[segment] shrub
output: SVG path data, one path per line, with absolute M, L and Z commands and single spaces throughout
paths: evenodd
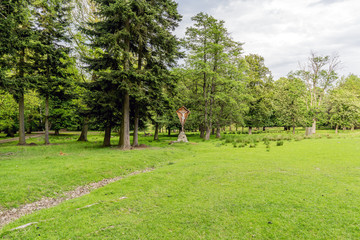
M 278 146 L 282 146 L 284 143 L 282 140 L 281 141 L 277 141 L 276 145 Z

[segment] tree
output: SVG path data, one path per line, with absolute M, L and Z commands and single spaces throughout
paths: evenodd
M 277 121 L 278 125 L 283 126 L 292 126 L 293 130 L 293 134 L 295 134 L 295 127 L 299 125 L 304 124 L 306 113 L 306 105 L 305 101 L 306 93 L 306 86 L 303 81 L 297 78 L 290 76 L 287 78 L 281 78 L 275 82 L 274 87 L 274 102 L 275 114 Z
M 328 106 L 330 117 L 330 122 L 332 126 L 335 126 L 335 132 L 338 133 L 339 126 L 346 127 L 353 127 L 359 122 L 360 114 L 360 100 L 355 92 L 347 89 L 338 88 L 331 91 L 328 102 Z
M 0 2 L 0 86 L 13 95 L 19 106 L 19 144 L 22 145 L 26 144 L 25 137 L 25 118 L 24 113 L 25 109 L 24 100 L 24 95 L 27 88 L 29 88 L 29 79 L 34 71 L 31 67 L 32 63 L 29 57 L 32 53 L 33 26 L 32 23 L 29 2 L 25 0 L 6 0 Z
M 219 120 L 228 114 L 224 114 L 224 105 L 231 102 L 229 98 L 224 102 L 226 93 L 235 87 L 236 83 L 239 79 L 234 72 L 235 69 L 230 67 L 235 63 L 231 61 L 240 56 L 242 49 L 242 43 L 235 42 L 230 38 L 229 34 L 224 26 L 224 21 L 220 21 L 204 13 L 199 13 L 191 19 L 196 23 L 191 27 L 187 28 L 185 42 L 185 46 L 190 50 L 186 60 L 186 64 L 188 75 L 185 84 L 191 92 L 191 98 L 195 98 L 192 105 L 192 109 L 199 111 L 203 117 L 200 121 L 201 136 L 205 132 L 204 140 L 209 140 L 212 127 L 214 122 L 218 128 L 223 124 Z
M 324 56 L 318 55 L 313 52 L 312 51 L 307 63 L 303 65 L 297 73 L 297 75 L 306 83 L 309 99 L 307 102 L 307 108 L 310 113 L 313 122 L 312 127 L 312 132 L 316 134 L 316 127 L 317 117 L 320 112 L 323 105 L 323 100 L 327 92 L 331 88 L 338 78 L 337 70 L 340 68 L 341 62 L 338 55 L 330 56 Z
M 177 12 L 177 4 L 173 1 L 169 0 L 155 1 L 135 1 L 131 0 L 125 1 L 115 0 L 103 2 L 105 1 L 96 0 L 98 7 L 98 11 L 99 21 L 88 23 L 89 27 L 83 31 L 92 37 L 91 46 L 102 50 L 98 55 L 93 58 L 87 58 L 90 70 L 96 71 L 98 81 L 103 81 L 103 85 L 115 84 L 114 92 L 114 98 L 121 96 L 121 121 L 119 147 L 123 149 L 130 149 L 130 101 L 136 101 L 136 95 L 144 96 L 143 92 L 161 90 L 161 86 L 164 82 L 163 74 L 158 74 L 165 71 L 169 65 L 174 62 L 177 50 L 177 41 L 172 32 L 180 19 L 180 15 Z M 138 105 L 143 101 L 139 98 Z
M 69 25 L 69 0 L 52 0 L 50 1 L 44 0 L 36 2 L 35 9 L 36 7 L 35 15 L 38 27 L 37 32 L 37 50 L 34 56 L 36 62 L 37 72 L 37 78 L 35 84 L 40 94 L 45 97 L 45 144 L 49 144 L 49 98 L 55 98 L 65 100 L 70 98 L 69 92 L 71 84 L 70 80 L 69 66 L 74 62 L 69 58 L 70 47 L 66 45 L 70 40 L 67 34 L 67 28 Z
M 247 99 L 248 110 L 245 115 L 245 124 L 249 129 L 249 134 L 252 134 L 252 128 L 255 127 L 265 126 L 272 113 L 272 104 L 271 100 L 272 88 L 272 78 L 269 69 L 265 66 L 264 62 L 264 58 L 258 55 L 254 54 L 249 55 L 245 56 L 245 60 L 248 66 L 246 73 L 245 88 Z

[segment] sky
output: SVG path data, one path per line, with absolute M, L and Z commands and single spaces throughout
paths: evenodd
M 339 55 L 342 65 L 338 73 L 346 76 L 351 73 L 360 76 L 360 0 L 355 0 L 175 0 L 178 4 L 178 11 L 184 18 L 175 32 L 178 37 L 184 37 L 186 28 L 192 25 L 191 17 L 200 12 L 205 12 L 219 20 L 223 20 L 234 41 L 243 42 L 244 55 L 252 53 L 262 55 L 265 59 L 265 65 L 270 69 L 275 80 L 281 77 L 285 77 L 288 73 L 299 69 L 299 63 L 304 64 L 309 57 L 311 52 L 321 55 Z

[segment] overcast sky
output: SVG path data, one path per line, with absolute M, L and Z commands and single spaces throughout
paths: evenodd
M 180 37 L 184 36 L 186 28 L 192 25 L 191 17 L 200 12 L 205 12 L 220 20 L 224 20 L 227 28 L 234 40 L 245 43 L 243 46 L 245 54 L 254 53 L 264 56 L 266 66 L 270 69 L 275 79 L 287 75 L 290 71 L 298 69 L 298 63 L 305 63 L 311 51 L 321 55 L 329 55 L 338 54 L 343 64 L 343 68 L 339 71 L 341 75 L 355 74 L 360 76 L 360 0 L 354 0 L 177 0 L 179 13 L 183 15 L 183 20 L 175 33 Z

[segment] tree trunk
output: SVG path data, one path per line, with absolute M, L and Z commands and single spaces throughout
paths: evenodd
M 129 94 L 127 91 L 124 95 L 123 109 L 122 114 L 122 119 L 120 133 L 119 146 L 122 150 L 126 150 L 130 149 L 130 123 L 129 125 L 130 119 L 130 99 Z
M 157 123 L 155 123 L 155 129 L 154 140 L 159 140 L 159 135 L 158 137 L 159 129 L 159 124 Z
M 252 133 L 252 127 L 249 127 L 248 130 L 248 134 L 251 135 Z
M 229 131 L 231 132 L 232 131 L 231 124 L 229 127 Z
M 19 145 L 24 145 L 26 144 L 25 135 L 25 127 L 24 108 L 24 95 L 22 92 L 19 99 Z
M 136 107 L 135 112 L 134 127 L 133 138 L 133 142 L 132 146 L 135 147 L 139 145 L 138 142 L 138 134 L 139 118 L 139 112 L 138 107 Z
M 314 117 L 312 127 L 312 133 L 315 134 L 316 132 L 316 120 Z
M 347 130 L 346 129 L 346 127 L 343 127 L 343 131 Z
M 87 137 L 88 129 L 88 121 L 89 121 L 88 117 L 85 117 L 84 120 L 82 129 L 81 134 L 78 140 L 79 141 L 88 141 Z
M 263 130 L 264 131 L 266 131 L 266 127 L 264 125 Z
M 210 131 L 211 128 L 208 126 L 206 128 L 205 134 L 205 138 L 203 139 L 207 140 L 211 139 L 210 138 L 211 129 Z
M 205 138 L 205 132 L 202 128 L 200 131 L 200 138 Z
M 336 134 L 338 134 L 338 124 L 336 124 L 335 133 Z
M 221 133 L 220 128 L 219 126 L 216 130 L 216 138 L 220 138 L 221 137 Z
M 171 128 L 169 126 L 168 131 L 168 135 L 170 138 L 171 134 Z
M 123 102 L 122 115 L 122 120 L 121 124 L 119 142 L 119 146 L 122 150 L 126 150 L 130 149 L 130 100 L 129 91 L 125 90 Z M 124 50 L 128 55 L 125 60 L 124 63 L 124 69 L 125 71 L 129 71 L 130 67 L 130 59 L 129 61 L 130 55 L 130 23 L 130 19 L 125 20 L 125 28 L 126 30 L 129 35 L 125 37 L 125 45 Z
M 111 146 L 111 126 L 106 126 L 105 130 L 105 134 L 103 144 L 103 146 L 107 147 Z
M 292 129 L 293 127 L 293 134 L 295 134 L 295 125 L 293 125 Z
M 60 133 L 59 134 L 59 129 L 55 129 L 55 135 L 59 135 Z
M 214 135 L 215 133 L 215 128 L 212 128 L 212 130 L 211 134 Z
M 46 96 L 45 103 L 45 143 L 46 145 L 50 144 L 49 139 L 49 98 L 50 97 Z
M 351 129 L 351 131 L 354 131 L 354 126 L 352 126 Z

